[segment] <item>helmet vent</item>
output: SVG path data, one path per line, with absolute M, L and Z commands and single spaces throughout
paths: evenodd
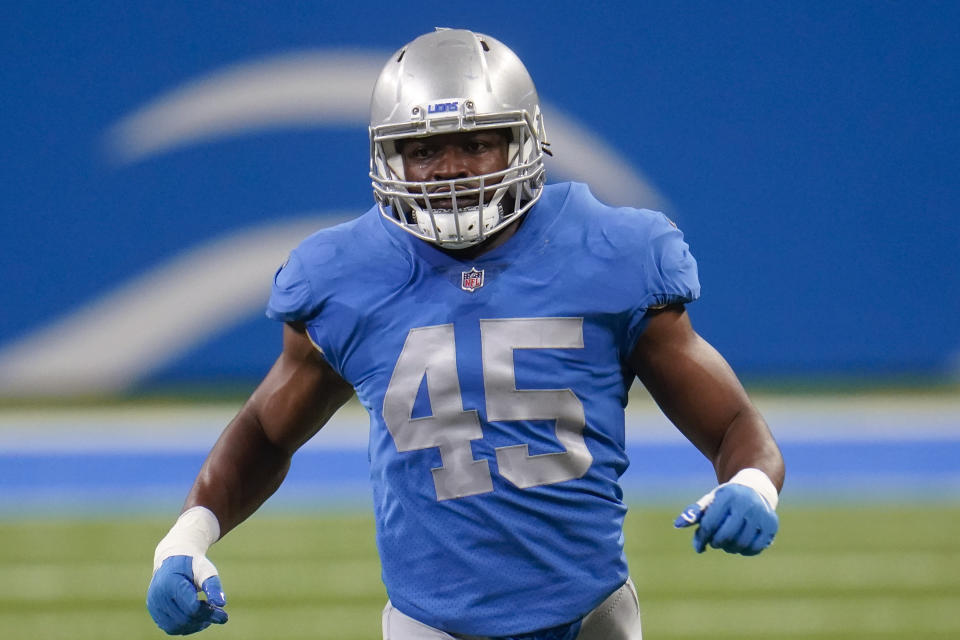
M 481 45 L 481 46 L 485 52 L 489 52 L 490 50 L 489 46 L 488 45 L 485 40 L 481 39 L 479 41 Z
M 406 48 L 404 48 L 400 53 L 396 60 L 397 63 L 399 63 L 402 59 L 404 57 L 406 50 Z

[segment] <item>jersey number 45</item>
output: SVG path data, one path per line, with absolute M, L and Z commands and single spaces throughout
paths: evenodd
M 517 390 L 515 379 L 513 349 L 583 349 L 582 318 L 519 318 L 480 320 L 482 359 L 486 417 L 490 421 L 555 420 L 556 437 L 565 451 L 530 456 L 527 443 L 495 448 L 499 473 L 517 487 L 524 488 L 561 482 L 582 477 L 593 461 L 582 435 L 585 424 L 584 407 L 571 389 Z M 437 447 L 443 465 L 432 470 L 438 501 L 494 491 L 488 460 L 474 460 L 470 442 L 484 437 L 476 410 L 464 411 L 457 369 L 454 328 L 451 324 L 410 329 L 384 397 L 383 417 L 399 451 L 403 452 Z M 425 375 L 432 416 L 412 418 L 414 403 Z

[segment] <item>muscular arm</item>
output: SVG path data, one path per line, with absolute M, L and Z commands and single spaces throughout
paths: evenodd
M 629 364 L 665 414 L 690 441 L 713 463 L 718 480 L 725 483 L 740 469 L 752 467 L 764 471 L 780 490 L 784 479 L 784 465 L 780 451 L 762 417 L 751 402 L 733 371 L 719 353 L 693 330 L 683 306 L 671 306 L 653 313 L 629 360 Z
M 268 374 L 223 432 L 206 459 L 186 500 L 184 510 L 200 505 L 208 508 L 217 516 L 222 536 L 249 516 L 280 486 L 288 470 L 293 453 L 319 430 L 333 414 L 353 393 L 351 386 L 332 370 L 310 341 L 302 327 L 288 324 L 284 327 L 283 350 Z

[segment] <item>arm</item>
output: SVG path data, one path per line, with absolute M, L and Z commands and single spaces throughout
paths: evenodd
M 303 327 L 287 324 L 284 329 L 283 351 L 265 378 L 221 435 L 205 461 L 185 502 L 184 510 L 197 506 L 207 507 L 218 519 L 221 537 L 252 514 L 282 483 L 294 452 L 314 435 L 353 394 L 353 389 L 330 367 L 307 337 Z
M 782 456 L 764 420 L 749 399 L 735 374 L 720 354 L 693 330 L 688 316 L 682 306 L 672 306 L 652 313 L 647 326 L 630 356 L 629 364 L 664 413 L 689 440 L 712 462 L 719 482 L 726 482 L 737 472 L 745 468 L 756 468 L 765 472 L 780 491 L 784 478 L 784 466 Z
M 155 622 L 167 633 L 182 635 L 202 630 L 213 623 L 222 624 L 227 621 L 226 602 L 216 569 L 205 555 L 210 545 L 253 513 L 282 484 L 294 452 L 317 432 L 353 392 L 352 388 L 332 370 L 307 337 L 303 327 L 289 324 L 284 329 L 283 350 L 273 367 L 217 441 L 205 461 L 187 498 L 183 512 L 175 525 L 158 545 L 154 557 L 154 572 L 147 594 L 147 607 Z M 205 599 L 198 598 L 198 590 L 204 591 Z
M 677 427 L 713 464 L 717 478 L 723 484 L 686 510 L 678 521 L 678 527 L 701 523 L 693 543 L 699 553 L 708 544 L 728 551 L 750 555 L 757 553 L 771 542 L 778 526 L 775 513 L 776 497 L 784 482 L 784 463 L 779 449 L 762 417 L 750 401 L 735 374 L 720 354 L 694 331 L 682 305 L 651 312 L 648 324 L 629 358 L 629 364 L 665 414 Z M 727 509 L 734 509 L 734 516 L 743 515 L 743 522 L 724 521 Z M 716 498 L 720 506 L 707 509 Z

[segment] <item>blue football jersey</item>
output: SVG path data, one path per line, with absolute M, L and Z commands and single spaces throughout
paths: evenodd
M 462 261 L 411 235 L 380 215 L 376 207 L 353 221 L 315 233 L 294 250 L 276 276 L 267 315 L 278 320 L 306 322 L 308 334 L 331 365 L 354 389 L 370 416 L 370 470 L 383 579 L 394 607 L 439 630 L 496 637 L 555 626 L 585 615 L 628 578 L 621 531 L 626 510 L 618 480 L 629 464 L 625 453 L 624 410 L 633 376 L 625 362 L 643 329 L 649 307 L 693 301 L 699 294 L 698 270 L 680 231 L 661 213 L 602 205 L 582 183 L 550 184 L 511 238 L 478 258 Z

